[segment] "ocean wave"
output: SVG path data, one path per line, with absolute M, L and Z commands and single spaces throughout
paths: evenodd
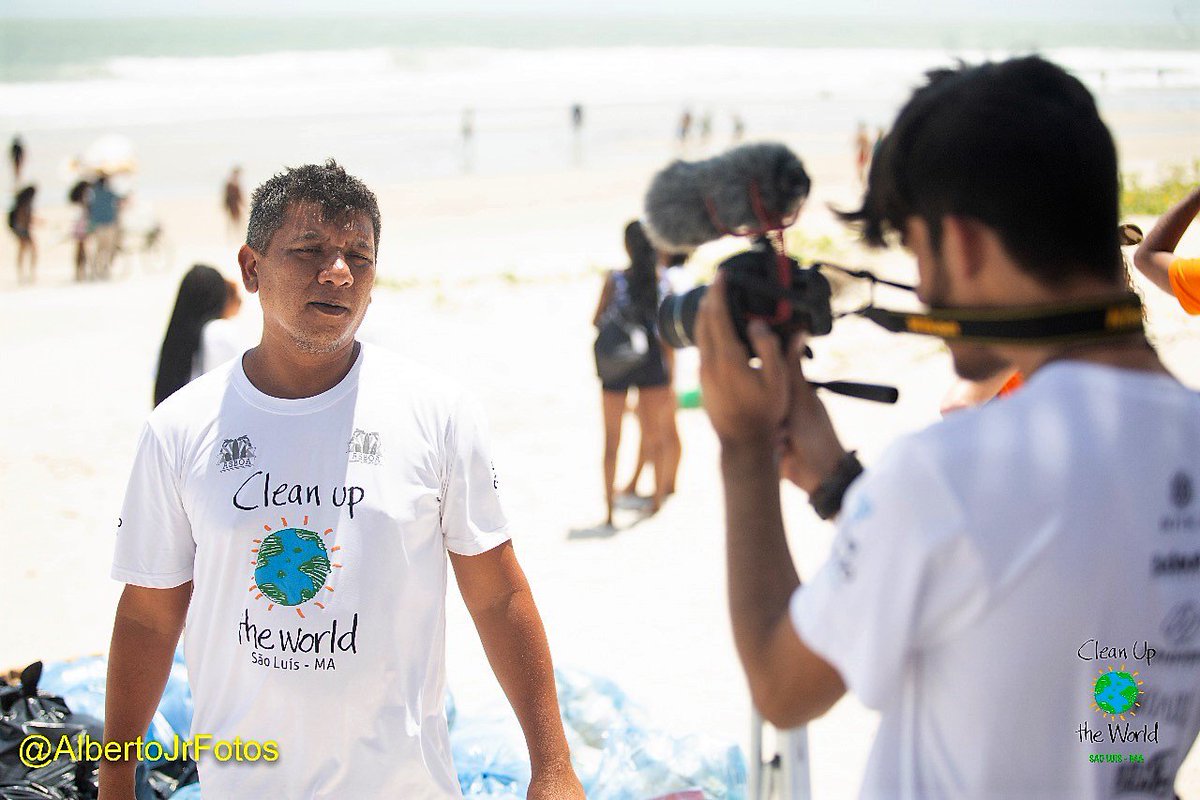
M 348 76 L 383 72 L 395 67 L 394 54 L 386 47 L 363 50 L 297 51 L 282 51 L 263 54 L 216 57 L 117 57 L 106 60 L 99 71 L 106 77 L 129 81 L 183 81 L 187 82 L 210 81 L 241 81 L 269 79 L 301 79 L 311 77 Z
M 724 111 L 753 108 L 797 109 L 820 114 L 831 102 L 883 123 L 928 69 L 956 62 L 1006 58 L 1012 51 L 879 48 L 644 47 L 509 49 L 477 47 L 423 47 L 281 52 L 219 57 L 121 57 L 105 61 L 103 77 L 0 84 L 0 121 L 21 127 L 87 127 L 137 120 L 143 123 L 314 115 L 336 108 L 361 115 L 387 115 L 431 119 L 430 127 L 446 126 L 466 108 L 515 116 L 504 125 L 527 125 L 517 115 L 556 114 L 577 101 L 594 110 L 648 107 Z M 1063 48 L 1045 54 L 1073 71 L 1097 93 L 1170 91 L 1200 102 L 1200 52 Z

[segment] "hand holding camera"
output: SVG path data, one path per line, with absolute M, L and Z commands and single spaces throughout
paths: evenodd
M 801 363 L 805 348 L 803 334 L 794 335 L 785 354 L 777 334 L 761 320 L 749 321 L 746 333 L 760 364 L 757 368 L 748 363 L 748 354 L 734 326 L 728 307 L 725 275 L 718 277 L 700 304 L 696 322 L 696 333 L 701 354 L 701 379 L 706 409 L 725 452 L 752 449 L 777 455 L 780 474 L 810 494 L 834 471 L 845 454 L 822 402 L 803 374 Z

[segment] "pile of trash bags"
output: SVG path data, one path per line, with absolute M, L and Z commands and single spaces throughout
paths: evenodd
M 642 708 L 633 703 L 613 681 L 578 670 L 556 669 L 558 699 L 576 771 L 590 800 L 745 800 L 747 791 L 746 761 L 735 743 L 698 735 L 676 735 L 655 727 Z M 485 800 L 519 800 L 525 797 L 531 774 L 524 736 L 510 710 L 490 716 L 465 715 L 448 694 L 446 709 L 455 766 L 464 797 Z M 73 713 L 103 718 L 106 660 L 100 655 L 45 665 L 39 688 L 64 698 Z M 181 652 L 176 654 L 167 686 L 149 731 L 150 737 L 168 745 L 176 734 L 186 738 L 191 725 L 192 702 Z M 175 800 L 199 800 L 202 791 L 191 773 L 164 795 Z
M 579 670 L 556 669 L 558 699 L 575 769 L 590 800 L 648 800 L 670 796 L 679 800 L 743 800 L 746 796 L 746 762 L 737 744 L 697 735 L 677 736 L 655 727 L 644 712 L 612 681 Z M 449 731 L 455 764 L 465 797 L 493 800 L 517 800 L 524 798 L 530 777 L 530 767 L 521 730 L 512 714 L 480 719 L 460 715 Z

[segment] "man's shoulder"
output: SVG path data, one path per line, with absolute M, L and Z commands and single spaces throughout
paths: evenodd
M 1095 439 L 1095 426 L 1104 419 L 1114 445 L 1123 434 L 1137 429 L 1147 414 L 1164 413 L 1174 407 L 1182 424 L 1200 425 L 1200 395 L 1169 376 L 1080 362 L 1061 362 L 1045 367 L 1009 396 L 999 397 L 977 407 L 955 412 L 922 430 L 901 438 L 892 446 L 922 456 L 940 472 L 966 480 L 984 470 L 995 477 L 1004 474 L 1006 462 L 1023 463 L 1036 451 L 1051 447 L 1068 448 L 1080 446 Z
M 239 397 L 232 385 L 232 372 L 238 365 L 237 358 L 196 378 L 169 396 L 152 411 L 148 418 L 148 425 L 161 436 L 175 435 L 206 426 L 228 409 L 230 401 Z

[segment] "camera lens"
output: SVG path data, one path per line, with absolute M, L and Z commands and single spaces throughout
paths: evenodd
M 695 322 L 700 302 L 708 286 L 700 286 L 680 295 L 668 295 L 659 306 L 657 318 L 659 331 L 663 339 L 673 348 L 680 349 L 696 345 L 694 334 Z

